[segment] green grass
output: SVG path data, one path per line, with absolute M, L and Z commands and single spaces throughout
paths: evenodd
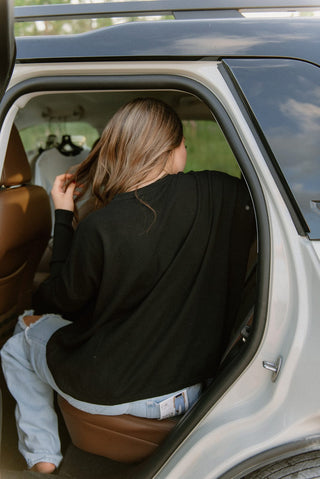
M 187 148 L 187 165 L 185 171 L 196 170 L 216 170 L 226 172 L 233 176 L 240 177 L 240 170 L 238 164 L 218 124 L 212 121 L 184 121 L 184 132 Z
M 239 167 L 229 146 L 218 124 L 212 121 L 184 121 L 184 135 L 186 140 L 187 150 L 187 165 L 185 171 L 196 170 L 216 170 L 225 172 L 231 175 L 239 177 L 240 173 Z M 87 123 L 79 122 L 71 122 L 67 123 L 56 123 L 44 124 L 28 128 L 20 132 L 25 149 L 29 152 L 45 147 L 47 135 L 55 133 L 60 141 L 62 134 L 70 134 L 75 144 L 79 137 L 84 137 L 86 145 L 90 148 L 98 136 L 98 132 Z

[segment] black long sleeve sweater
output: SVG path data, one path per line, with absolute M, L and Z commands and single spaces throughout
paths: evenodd
M 61 314 L 74 322 L 54 333 L 47 346 L 47 362 L 56 382 L 63 391 L 80 400 L 98 404 L 112 405 L 165 394 L 202 381 L 214 375 L 221 356 L 221 345 L 229 312 L 235 309 L 238 296 L 234 291 L 232 267 L 229 258 L 235 256 L 232 237 L 235 233 L 234 221 L 238 214 L 245 218 L 238 233 L 249 237 L 253 227 L 253 216 L 248 194 L 241 181 L 221 173 L 205 172 L 169 175 L 137 191 L 139 200 L 134 192 L 123 193 L 115 197 L 109 205 L 90 214 L 81 222 L 74 233 L 72 226 L 72 212 L 56 210 L 54 243 L 50 277 L 39 289 L 34 298 L 36 313 L 52 312 Z M 243 266 L 236 275 L 237 287 L 241 286 L 244 274 Z

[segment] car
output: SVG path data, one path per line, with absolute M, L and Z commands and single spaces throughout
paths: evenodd
M 51 227 L 50 186 L 57 169 L 57 150 L 62 154 L 64 172 L 73 163 L 86 156 L 109 118 L 125 102 L 139 96 L 153 96 L 169 103 L 184 121 L 189 157 L 187 168 L 221 170 L 244 180 L 251 197 L 255 215 L 255 239 L 247 246 L 245 224 L 239 220 L 233 239 L 232 266 L 235 272 L 246 271 L 243 281 L 232 286 L 239 299 L 238 309 L 230 313 L 220 367 L 196 403 L 172 428 L 144 460 L 127 464 L 86 448 L 89 441 L 79 442 L 68 421 L 73 413 L 58 405 L 64 460 L 56 475 L 76 479 L 114 478 L 201 479 L 320 477 L 320 383 L 319 379 L 320 241 L 320 2 L 271 1 L 165 0 L 15 7 L 7 0 L 1 5 L 0 128 L 0 164 L 2 169 L 0 197 L 0 288 L 1 294 L 0 327 L 2 342 L 11 334 L 18 312 L 29 303 L 33 287 L 48 273 L 46 257 L 50 255 Z M 99 28 L 86 33 L 14 37 L 13 22 L 51 21 L 90 18 L 123 18 L 139 20 Z M 34 477 L 34 473 L 26 471 L 18 451 L 14 428 L 14 403 L 2 378 L 2 431 L 1 478 Z M 30 168 L 29 178 L 16 166 L 16 183 L 4 184 L 5 169 L 12 166 L 20 155 L 27 157 Z M 21 272 L 32 256 L 25 252 L 31 229 L 37 253 L 29 270 L 28 281 L 23 280 Z M 21 205 L 17 200 L 7 201 L 5 195 L 17 193 L 21 184 L 29 192 Z M 34 204 L 28 203 L 31 189 L 39 194 Z M 120 438 L 120 450 L 126 454 L 133 445 L 123 446 Z M 75 414 L 74 424 L 79 425 L 82 419 Z M 51 166 L 41 167 L 44 157 Z M 19 149 L 17 135 L 23 140 Z

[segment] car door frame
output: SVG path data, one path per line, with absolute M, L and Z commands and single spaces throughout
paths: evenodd
M 13 2 L 10 0 L 1 0 L 0 32 L 0 57 L 2 60 L 0 66 L 0 101 L 1 101 L 12 75 L 16 56 L 16 46 L 14 34 L 14 23 Z
M 16 46 L 14 34 L 14 17 L 13 2 L 10 0 L 1 0 L 0 32 L 0 56 L 1 60 L 0 67 L 0 103 L 11 78 L 15 62 L 16 54 Z M 2 395 L 0 389 L 0 446 L 1 444 L 2 418 Z

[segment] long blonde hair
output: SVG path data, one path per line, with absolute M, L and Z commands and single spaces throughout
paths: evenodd
M 98 142 L 85 161 L 82 162 L 74 173 L 73 180 L 82 187 L 77 202 L 87 191 L 93 197 L 96 209 L 108 204 L 117 194 L 129 191 L 135 191 L 149 177 L 155 178 L 164 170 L 172 151 L 180 145 L 183 138 L 183 129 L 181 120 L 173 109 L 162 101 L 152 98 L 138 98 L 121 107 L 108 122 Z

